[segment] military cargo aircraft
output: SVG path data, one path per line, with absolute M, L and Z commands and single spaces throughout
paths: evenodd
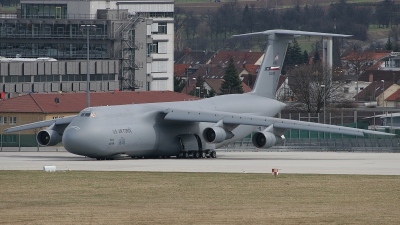
M 346 127 L 276 118 L 273 117 L 284 108 L 285 104 L 276 100 L 276 89 L 288 43 L 293 39 L 301 35 L 335 37 L 348 37 L 349 35 L 286 30 L 270 30 L 268 31 L 239 35 L 235 36 L 262 35 L 267 36 L 267 46 L 254 88 L 250 93 L 223 95 L 196 101 L 190 101 L 166 103 L 157 103 L 91 107 L 83 109 L 78 115 L 28 124 L 6 129 L 7 133 L 43 127 L 49 127 L 37 133 L 37 140 L 40 145 L 47 146 L 53 146 L 62 142 L 66 150 L 74 154 L 100 159 L 111 159 L 119 155 L 127 155 L 131 157 L 166 157 L 175 156 L 181 158 L 204 158 L 216 158 L 215 148 L 220 148 L 243 138 L 252 132 L 256 132 L 251 139 L 256 148 L 268 148 L 284 142 L 283 134 L 289 129 L 295 129 L 360 136 L 367 134 L 384 135 L 393 135 L 387 133 Z

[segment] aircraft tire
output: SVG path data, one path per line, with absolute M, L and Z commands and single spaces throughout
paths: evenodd
M 189 153 L 188 152 L 184 152 L 183 154 L 183 158 L 189 158 Z
M 206 153 L 204 152 L 201 153 L 201 158 L 206 158 Z
M 216 158 L 216 150 L 215 152 L 214 150 L 210 152 L 211 159 L 212 158 Z
M 197 158 L 196 159 L 200 157 L 200 155 L 199 151 L 194 151 L 193 154 L 193 158 Z

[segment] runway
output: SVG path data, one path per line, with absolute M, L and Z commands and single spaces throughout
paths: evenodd
M 273 168 L 279 169 L 279 173 L 298 174 L 355 174 L 378 175 L 400 175 L 400 153 L 394 153 L 328 152 L 230 152 L 218 151 L 216 159 L 178 159 L 174 158 L 166 159 L 130 159 L 99 161 L 81 156 L 77 156 L 67 152 L 0 152 L 0 170 L 43 170 L 43 166 L 56 166 L 58 172 L 67 170 L 76 171 L 146 171 L 169 172 L 209 172 L 232 173 L 270 173 Z

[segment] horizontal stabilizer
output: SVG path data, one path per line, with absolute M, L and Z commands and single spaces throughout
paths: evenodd
M 270 35 L 274 34 L 283 35 L 290 35 L 292 36 L 297 35 L 302 36 L 300 35 L 311 36 L 316 36 L 335 37 L 351 37 L 352 35 L 337 34 L 331 33 L 312 32 L 304 31 L 290 30 L 276 29 L 274 30 L 269 30 L 261 32 L 248 33 L 244 34 L 234 35 L 231 37 L 241 37 L 257 35 Z

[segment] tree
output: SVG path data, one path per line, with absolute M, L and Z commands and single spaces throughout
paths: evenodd
M 211 89 L 208 93 L 207 98 L 210 98 L 216 96 L 216 91 L 213 89 Z
M 303 53 L 303 64 L 309 64 L 309 56 L 307 51 L 305 50 Z
M 316 50 L 313 58 L 313 63 L 317 63 L 321 61 L 320 56 L 318 52 L 318 50 Z
M 377 5 L 376 8 L 375 16 L 379 26 L 383 25 L 384 26 L 389 27 L 390 22 L 391 20 L 392 12 L 395 7 L 394 6 L 394 2 L 393 2 L 390 0 L 384 0 Z
M 228 94 L 243 93 L 243 89 L 242 84 L 235 66 L 234 61 L 232 57 L 230 57 L 228 65 L 225 69 L 225 73 L 223 77 L 224 81 L 221 85 L 220 91 L 221 89 L 221 94 Z
M 252 32 L 254 31 L 254 27 L 256 23 L 256 17 L 255 19 L 256 14 L 255 9 L 255 5 L 253 4 L 252 3 L 251 8 L 249 8 L 247 4 L 243 10 L 242 17 L 242 33 Z
M 183 79 L 179 77 L 174 77 L 174 92 L 178 92 L 180 93 L 184 88 L 186 84 L 186 81 L 183 81 Z
M 357 95 L 358 93 L 358 80 L 360 77 L 364 72 L 366 70 L 372 65 L 373 61 L 374 54 L 372 51 L 364 50 L 361 48 L 353 48 L 349 55 L 348 54 L 345 58 L 347 61 L 350 68 L 351 73 L 357 78 Z
M 297 65 L 300 65 L 304 63 L 304 61 L 302 53 L 301 48 L 295 38 L 292 42 L 293 43 L 289 43 L 283 65 L 282 73 L 283 75 L 287 73 L 285 72 L 289 70 L 293 67 Z
M 389 36 L 387 42 L 385 45 L 385 49 L 388 50 L 393 50 L 393 46 L 391 42 L 391 38 Z
M 364 71 L 365 71 L 372 65 L 374 53 L 370 51 L 364 50 L 361 49 L 363 48 L 354 48 L 350 53 L 350 54 L 343 58 L 347 61 L 347 62 L 352 71 L 351 71 L 357 78 L 357 80 Z
M 184 29 L 188 40 L 190 35 L 191 36 L 193 40 L 196 34 L 196 31 L 197 27 L 199 24 L 199 18 L 195 15 L 193 11 L 191 11 L 186 14 L 186 18 L 184 22 Z
M 199 75 L 196 79 L 196 84 L 194 89 L 189 92 L 189 95 L 192 95 L 198 97 L 203 98 L 207 97 L 207 91 L 204 86 L 204 79 Z
M 301 65 L 294 68 L 288 72 L 289 86 L 292 91 L 294 96 L 291 97 L 295 98 L 300 103 L 296 109 L 299 110 L 303 110 L 310 113 L 320 113 L 323 108 L 325 101 L 325 105 L 328 106 L 330 102 L 336 102 L 342 100 L 342 84 L 339 82 L 333 82 L 331 78 L 332 76 L 332 72 L 330 68 L 324 68 L 321 62 L 311 65 Z M 324 85 L 325 87 L 321 86 Z

